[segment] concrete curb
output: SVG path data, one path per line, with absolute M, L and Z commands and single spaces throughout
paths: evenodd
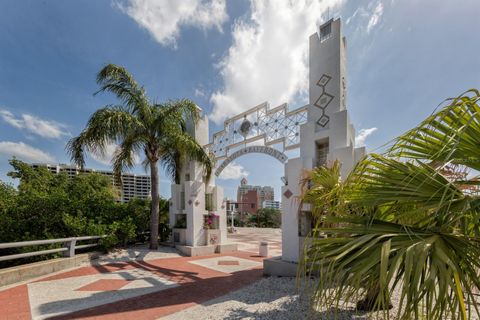
M 92 253 L 87 253 L 75 255 L 74 257 L 53 259 L 22 265 L 12 267 L 3 269 L 0 269 L 0 290 L 3 287 L 20 282 L 66 269 L 73 268 L 89 262 L 92 260 L 96 259 L 100 256 L 100 252 L 94 252 Z

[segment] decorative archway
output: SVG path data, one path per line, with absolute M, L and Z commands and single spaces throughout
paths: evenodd
M 271 147 L 265 146 L 248 146 L 237 151 L 228 156 L 215 171 L 215 175 L 218 177 L 224 169 L 229 164 L 234 160 L 239 157 L 246 154 L 253 153 L 262 153 L 271 156 L 275 158 L 284 164 L 288 158 L 285 153 Z

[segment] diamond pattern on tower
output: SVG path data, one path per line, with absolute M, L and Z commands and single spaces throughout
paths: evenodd
M 318 99 L 315 101 L 314 105 L 322 110 L 322 114 L 320 118 L 317 120 L 317 124 L 318 124 L 323 127 L 325 127 L 329 122 L 329 117 L 327 116 L 325 111 L 328 106 L 330 103 L 334 98 L 334 96 L 326 92 L 325 88 L 326 84 L 330 81 L 331 77 L 325 74 L 324 73 L 318 81 L 316 85 L 322 88 L 322 92 Z
M 329 117 L 327 115 L 323 114 L 319 119 L 317 122 L 320 126 L 324 127 L 328 124 L 329 120 Z
M 288 188 L 283 194 L 288 200 L 293 194 Z
M 316 106 L 324 110 L 333 99 L 334 98 L 333 96 L 329 94 L 324 92 L 325 93 L 322 93 L 318 100 L 315 103 Z
M 323 74 L 317 83 L 318 86 L 322 87 L 324 86 L 330 81 L 331 77 L 325 74 Z

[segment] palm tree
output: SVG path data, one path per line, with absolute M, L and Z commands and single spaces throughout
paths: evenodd
M 187 123 L 197 123 L 200 116 L 199 109 L 194 103 L 188 100 L 180 100 L 172 101 L 162 104 L 153 103 L 147 98 L 144 88 L 138 84 L 125 68 L 110 63 L 97 74 L 97 82 L 101 88 L 94 94 L 101 92 L 112 92 L 120 101 L 119 105 L 108 105 L 96 111 L 89 120 L 85 128 L 78 137 L 71 139 L 67 145 L 67 149 L 71 156 L 71 160 L 81 167 L 85 166 L 85 151 L 98 154 L 104 154 L 107 146 L 113 142 L 119 144 L 112 158 L 113 171 L 117 179 L 121 179 L 121 172 L 134 166 L 136 155 L 143 153 L 145 157 L 143 163 L 145 167 L 150 169 L 151 181 L 151 193 L 152 203 L 150 225 L 150 249 L 158 249 L 159 195 L 159 180 L 157 163 L 161 164 L 169 175 L 178 182 L 182 164 L 189 159 L 197 161 L 204 166 L 207 181 L 212 169 L 212 163 L 208 155 L 192 136 L 187 133 Z
M 456 319 L 467 319 L 480 316 L 477 296 L 480 286 L 480 179 L 467 175 L 468 169 L 480 170 L 480 93 L 476 90 L 470 90 L 457 98 L 448 100 L 448 105 L 424 120 L 420 125 L 397 138 L 386 154 L 371 154 L 359 163 L 346 180 L 342 196 L 349 210 L 340 208 L 336 217 L 329 216 L 325 219 L 331 223 L 336 223 L 335 227 L 313 229 L 311 245 L 305 251 L 304 261 L 308 273 L 317 272 L 321 274 L 313 299 L 319 304 L 337 307 L 342 301 L 347 302 L 363 299 L 356 305 L 363 309 L 380 310 L 388 314 L 389 303 L 394 291 L 399 295 L 397 318 L 402 319 L 441 319 L 445 317 Z M 329 236 L 323 239 L 317 237 L 319 232 Z

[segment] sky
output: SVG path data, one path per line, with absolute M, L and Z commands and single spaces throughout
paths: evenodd
M 368 152 L 380 152 L 384 145 L 428 116 L 444 99 L 456 96 L 471 88 L 480 88 L 480 20 L 478 16 L 480 0 L 441 1 L 437 0 L 303 0 L 296 1 L 266 0 L 90 0 L 80 1 L 46 0 L 0 0 L 0 180 L 15 183 L 6 176 L 11 169 L 7 161 L 13 156 L 28 162 L 69 163 L 69 158 L 65 151 L 65 144 L 83 129 L 92 113 L 103 106 L 117 102 L 111 94 L 92 95 L 98 88 L 95 79 L 96 74 L 107 62 L 124 66 L 146 90 L 152 101 L 182 98 L 190 98 L 208 114 L 211 133 L 222 130 L 224 119 L 267 101 L 274 107 L 286 102 L 292 110 L 307 103 L 308 77 L 308 36 L 317 31 L 319 25 L 330 18 L 341 17 L 348 48 L 348 109 L 353 123 L 357 130 L 357 145 L 366 145 Z M 279 199 L 283 165 L 266 155 L 250 154 L 239 158 L 225 169 L 217 183 L 225 188 L 225 195 L 234 199 L 240 179 L 245 176 L 251 184 L 273 186 Z M 87 160 L 87 167 L 108 170 L 111 153 L 116 149 L 112 144 L 106 155 L 90 155 Z M 162 172 L 160 184 L 161 196 L 170 197 L 170 179 Z M 133 172 L 144 174 L 142 166 L 138 165 Z

